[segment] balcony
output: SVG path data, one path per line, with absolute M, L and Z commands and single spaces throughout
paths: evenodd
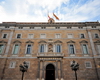
M 38 53 L 37 56 L 38 58 L 42 57 L 42 58 L 46 57 L 47 58 L 63 58 L 64 56 L 64 54 L 62 53 L 48 52 L 44 52 L 46 53 Z

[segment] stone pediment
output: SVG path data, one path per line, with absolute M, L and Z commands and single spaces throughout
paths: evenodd
M 25 43 L 34 43 L 34 42 L 30 40 Z
M 7 42 L 3 40 L 1 41 L 0 42 L 1 43 L 7 43 Z
M 62 41 L 58 40 L 53 43 L 62 43 Z
M 100 40 L 98 40 L 93 43 L 100 43 Z
M 83 41 L 80 41 L 80 43 L 89 43 L 85 40 L 81 40 Z
M 75 42 L 71 40 L 66 43 L 75 43 Z
M 16 40 L 12 43 L 21 43 L 21 41 L 17 40 Z
M 42 40 L 38 43 L 48 43 L 46 41 Z

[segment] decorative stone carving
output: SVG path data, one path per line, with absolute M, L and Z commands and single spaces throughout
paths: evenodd
M 48 46 L 48 52 L 53 52 L 53 46 L 54 45 L 50 44 Z
M 1 41 L 0 42 L 1 43 L 7 43 L 7 42 L 3 40 Z
M 71 40 L 66 43 L 75 43 L 75 42 Z
M 48 43 L 46 41 L 42 40 L 38 43 Z
M 33 42 L 29 40 L 30 41 L 25 42 L 28 43 L 35 43 Z
M 12 43 L 21 43 L 21 41 L 17 40 L 16 40 Z
M 98 40 L 93 43 L 100 43 L 100 40 Z
M 62 43 L 62 41 L 58 40 L 53 43 Z
M 85 40 L 81 40 L 83 41 L 80 41 L 80 43 L 89 43 Z

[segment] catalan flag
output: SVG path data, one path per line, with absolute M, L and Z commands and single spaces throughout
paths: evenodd
M 58 20 L 60 19 L 53 13 L 53 16 Z
M 49 20 L 50 18 L 50 16 L 48 15 Z

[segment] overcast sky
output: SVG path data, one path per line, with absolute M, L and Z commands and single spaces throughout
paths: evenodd
M 56 22 L 57 21 L 59 20 L 57 20 L 53 17 L 52 13 L 54 12 L 59 18 L 61 22 L 78 22 L 82 21 L 80 22 L 93 21 L 98 21 L 96 20 L 100 21 L 100 0 L 0 0 L 0 23 L 3 22 L 47 22 L 48 18 L 48 13 L 49 15 L 49 16 L 55 19 Z

